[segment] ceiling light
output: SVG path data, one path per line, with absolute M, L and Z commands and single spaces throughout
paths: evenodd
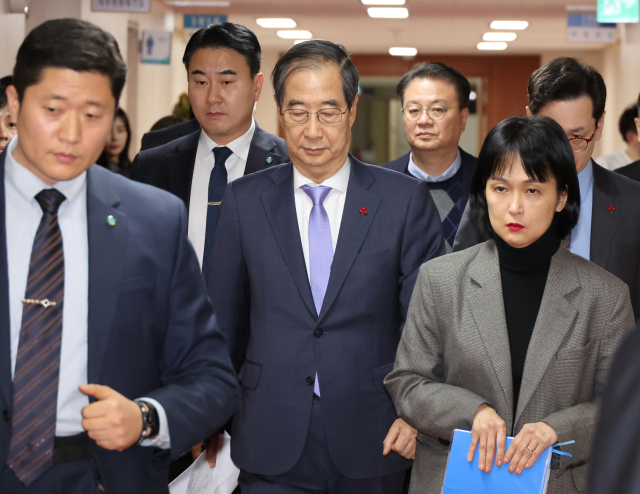
M 483 35 L 483 40 L 491 42 L 504 41 L 502 42 L 514 41 L 517 37 L 516 33 L 500 32 L 488 32 Z
M 503 42 L 481 42 L 477 44 L 477 48 L 480 50 L 505 50 L 507 47 L 507 43 Z
M 260 26 L 264 28 L 296 28 L 296 23 L 293 19 L 287 18 L 261 18 L 256 20 L 256 23 Z
M 283 30 L 277 31 L 277 35 L 281 38 L 288 39 L 300 39 L 304 40 L 312 38 L 312 33 L 308 31 L 304 30 Z
M 471 91 L 469 95 L 469 100 L 471 101 L 475 101 L 477 98 L 477 93 L 475 91 Z
M 527 21 L 493 21 L 490 25 L 490 29 L 514 30 L 522 30 L 527 28 L 529 24 Z
M 361 0 L 362 4 L 365 5 L 403 5 L 405 4 L 405 0 Z
M 404 47 L 393 47 L 389 49 L 389 54 L 395 56 L 409 56 L 411 57 L 416 55 L 417 54 L 417 50 L 416 48 Z
M 373 18 L 407 18 L 409 15 L 407 8 L 395 8 L 377 7 L 367 8 L 368 15 Z
M 230 7 L 230 1 L 224 1 L 216 0 L 212 1 L 204 0 L 206 1 L 183 0 L 170 0 L 165 2 L 168 5 L 179 7 Z

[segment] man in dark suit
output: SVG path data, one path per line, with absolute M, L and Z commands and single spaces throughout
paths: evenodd
M 640 346 L 640 327 L 636 327 L 621 344 L 611 366 L 607 383 L 601 401 L 600 415 L 591 454 L 588 489 L 588 494 L 634 494 L 640 491 L 640 452 L 637 447 L 637 439 L 640 434 L 640 389 L 638 385 L 640 378 L 640 359 L 638 359 L 638 350 Z
M 0 351 L 4 357 L 0 369 L 0 492 L 13 494 L 84 493 L 114 492 L 134 494 L 167 492 L 168 462 L 203 437 L 220 428 L 235 409 L 238 385 L 224 338 L 217 328 L 194 252 L 186 237 L 186 211 L 179 200 L 162 191 L 132 182 L 93 164 L 103 148 L 127 73 L 114 38 L 90 23 L 73 19 L 50 20 L 31 31 L 19 50 L 14 71 L 14 84 L 7 91 L 11 113 L 20 131 L 0 156 L 0 319 Z
M 477 159 L 460 148 L 458 144 L 469 114 L 468 105 L 471 88 L 467 79 L 458 71 L 441 63 L 425 62 L 416 66 L 402 78 L 397 87 L 397 92 L 402 102 L 405 131 L 411 151 L 397 159 L 382 166 L 426 181 L 439 212 L 443 227 L 447 252 L 451 252 L 462 214 L 468 201 L 470 185 Z
M 636 319 L 640 317 L 640 211 L 640 185 L 600 166 L 591 158 L 596 141 L 601 138 L 604 123 L 606 88 L 601 75 L 592 67 L 572 58 L 559 58 L 550 62 L 533 73 L 528 85 L 529 105 L 526 109 L 530 115 L 553 118 L 564 129 L 571 144 L 577 168 L 581 199 L 580 214 L 578 224 L 563 244 L 572 252 L 593 262 L 621 279 L 628 285 Z M 463 217 L 454 246 L 454 251 L 462 250 L 485 240 L 477 232 L 468 207 Z
M 640 160 L 632 163 L 623 167 L 621 167 L 615 170 L 616 172 L 633 180 L 640 182 Z M 637 116 L 640 115 L 640 94 L 638 98 L 637 109 L 638 113 L 634 119 L 634 121 L 636 128 L 636 138 L 640 140 L 640 134 L 637 132 L 640 132 L 640 118 Z
M 253 119 L 254 106 L 262 91 L 263 76 L 260 72 L 261 49 L 255 34 L 243 26 L 231 23 L 205 27 L 194 34 L 187 45 L 183 59 L 188 75 L 188 90 L 193 112 L 201 127 L 186 136 L 138 154 L 134 160 L 131 178 L 162 188 L 181 198 L 189 210 L 189 237 L 204 268 L 212 249 L 218 212 L 226 184 L 244 175 L 287 161 L 288 154 L 283 140 L 262 130 Z
M 415 430 L 399 419 L 382 384 L 384 377 L 392 368 L 410 297 L 421 264 L 445 252 L 440 220 L 426 184 L 396 172 L 360 163 L 348 154 L 357 102 L 358 72 L 344 48 L 327 41 L 315 40 L 294 45 L 277 63 L 272 75 L 280 117 L 292 162 L 245 177 L 227 186 L 207 284 L 221 328 L 230 342 L 234 363 L 241 366 L 242 398 L 231 431 L 231 456 L 241 470 L 239 481 L 243 494 L 303 492 L 387 494 L 400 492 L 415 449 Z M 238 323 L 247 310 L 250 315 L 249 325 Z

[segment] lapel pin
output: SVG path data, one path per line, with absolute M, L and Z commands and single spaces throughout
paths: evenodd
M 613 205 L 612 206 L 611 204 L 608 208 L 608 210 L 612 215 L 613 213 L 616 209 Z
M 271 164 L 272 160 L 272 157 L 268 157 L 266 160 L 267 164 Z
M 109 215 L 107 218 L 107 224 L 112 227 L 116 225 L 116 220 L 113 215 Z
M 367 215 L 367 211 L 365 207 L 362 207 L 359 211 L 359 212 L 362 217 L 366 215 Z

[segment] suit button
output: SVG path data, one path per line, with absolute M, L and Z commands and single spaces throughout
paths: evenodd
M 323 335 L 323 330 L 321 329 L 317 329 L 314 331 L 314 335 L 318 338 L 321 338 Z
M 306 379 L 307 384 L 310 386 L 314 384 L 314 378 L 310 376 L 309 375 Z
M 2 412 L 2 416 L 5 422 L 10 422 L 11 419 L 10 418 L 9 412 L 7 410 L 3 410 Z

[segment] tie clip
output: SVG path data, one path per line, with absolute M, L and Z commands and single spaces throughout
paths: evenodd
M 50 301 L 47 299 L 42 300 L 26 299 L 22 299 L 22 303 L 26 305 L 27 304 L 41 305 L 45 308 L 47 308 L 51 306 L 55 306 L 58 304 L 54 301 Z
M 212 206 L 217 206 L 221 205 L 221 202 L 209 202 L 207 203 L 209 206 L 214 205 Z

